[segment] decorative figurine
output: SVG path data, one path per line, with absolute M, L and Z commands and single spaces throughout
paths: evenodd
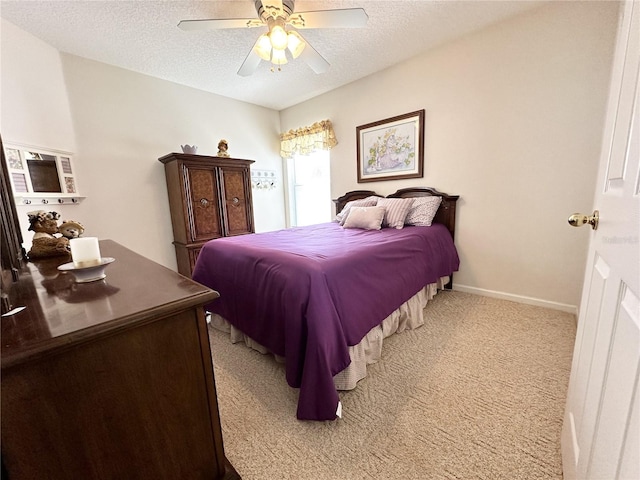
M 181 145 L 181 150 L 182 148 L 183 153 L 188 154 L 196 154 L 197 152 L 197 148 L 199 148 L 195 145 L 194 145 L 184 144 L 186 145 Z
M 82 224 L 73 220 L 63 220 L 58 229 L 59 233 L 61 233 L 63 237 L 70 239 L 79 238 L 84 232 L 84 228 Z
M 229 157 L 228 148 L 228 144 L 226 140 L 225 139 L 221 139 L 218 144 L 218 149 L 217 156 L 220 157 Z
M 35 232 L 33 239 L 32 246 L 28 254 L 28 258 L 38 258 L 62 255 L 68 255 L 70 252 L 69 239 L 65 237 L 55 236 L 60 234 L 57 222 L 60 216 L 57 212 L 47 212 L 43 210 L 27 212 L 30 224 L 29 229 Z

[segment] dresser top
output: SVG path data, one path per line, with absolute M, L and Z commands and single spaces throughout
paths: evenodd
M 27 307 L 12 315 L 1 317 L 1 357 L 3 369 L 15 364 L 106 335 L 144 323 L 153 321 L 175 312 L 210 303 L 220 295 L 216 292 L 144 257 L 110 240 L 102 240 L 100 244 L 101 256 L 116 258 L 105 270 L 106 276 L 104 280 L 81 284 L 75 282 L 72 273 L 58 271 L 58 266 L 71 261 L 70 256 L 53 257 L 28 263 L 19 280 L 11 286 L 15 307 Z

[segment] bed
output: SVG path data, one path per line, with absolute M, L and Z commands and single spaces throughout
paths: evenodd
M 458 196 L 443 193 L 431 188 L 406 188 L 384 197 L 368 190 L 352 191 L 335 200 L 337 215 L 343 214 L 342 221 L 213 240 L 203 246 L 194 268 L 193 279 L 219 292 L 221 297 L 206 307 L 211 314 L 213 324 L 232 333 L 232 340 L 244 340 L 249 346 L 275 355 L 284 360 L 287 384 L 299 389 L 297 417 L 302 420 L 333 420 L 340 415 L 341 407 L 338 390 L 353 388 L 366 374 L 366 364 L 377 360 L 376 354 L 368 355 L 371 350 L 380 350 L 383 337 L 406 328 L 415 328 L 424 322 L 422 315 L 425 304 L 440 288 L 451 288 L 453 272 L 457 271 L 460 262 L 454 245 L 456 203 Z M 364 212 L 374 214 L 383 207 L 359 207 L 369 201 L 394 205 L 414 202 L 391 200 L 418 197 L 440 197 L 432 226 L 410 226 L 369 230 L 348 227 L 349 220 Z M 385 220 L 392 209 L 386 206 Z

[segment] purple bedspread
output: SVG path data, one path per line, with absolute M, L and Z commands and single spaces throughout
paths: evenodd
M 287 381 L 290 386 L 300 388 L 297 418 L 312 420 L 334 420 L 339 399 L 332 377 L 350 364 L 348 346 L 356 345 L 374 327 L 427 284 L 458 270 L 459 259 L 450 234 L 444 226 L 436 224 L 430 227 L 410 227 L 369 231 L 357 229 L 344 229 L 334 222 L 271 232 L 216 239 L 205 244 L 200 253 L 193 274 L 193 279 L 219 292 L 221 296 L 206 308 L 222 316 L 248 336 L 285 359 Z

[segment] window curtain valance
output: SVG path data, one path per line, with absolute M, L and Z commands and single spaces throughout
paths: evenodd
M 323 121 L 317 122 L 310 126 L 304 127 L 281 134 L 281 154 L 282 158 L 287 159 L 292 158 L 295 154 L 308 155 L 318 150 L 329 150 L 338 143 L 331 123 L 328 119 Z

